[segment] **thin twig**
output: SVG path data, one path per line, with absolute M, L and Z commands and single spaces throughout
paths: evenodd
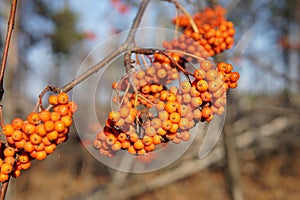
M 127 51 L 131 49 L 131 43 L 133 42 L 136 31 L 140 24 L 144 11 L 150 0 L 143 0 L 139 8 L 139 10 L 134 20 L 126 41 L 116 50 L 111 53 L 98 63 L 90 68 L 90 69 L 78 77 L 71 81 L 62 88 L 62 91 L 67 92 L 74 88 L 77 85 L 88 78 L 92 75 L 97 72 L 103 67 L 114 59 L 118 55 Z
M 0 104 L 1 104 L 4 93 L 4 89 L 3 82 L 4 76 L 7 60 L 9 49 L 11 38 L 14 26 L 15 20 L 16 11 L 17 7 L 17 0 L 13 0 L 11 3 L 11 7 L 10 14 L 8 22 L 8 26 L 6 36 L 4 47 L 1 64 L 0 69 Z M 6 195 L 7 190 L 9 183 L 10 178 L 9 176 L 8 180 L 3 183 L 2 182 L 0 193 L 0 200 L 4 200 Z M 2 110 L 2 105 L 0 105 L 0 119 L 1 123 L 0 124 L 2 129 L 4 122 Z
M 17 0 L 13 0 L 11 4 L 10 17 L 9 15 L 8 27 L 5 41 L 4 48 L 1 65 L 0 72 L 0 101 L 1 103 L 4 92 L 3 81 L 6 65 L 9 49 L 11 38 L 14 26 L 15 20 L 16 11 L 17 5 Z
M 199 33 L 199 30 L 195 22 L 192 17 L 186 9 L 176 0 L 162 0 L 165 1 L 169 2 L 174 3 L 174 4 L 176 7 L 177 8 L 187 17 L 192 28 L 194 32 Z

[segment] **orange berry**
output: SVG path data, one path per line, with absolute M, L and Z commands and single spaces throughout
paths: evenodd
M 179 113 L 175 112 L 174 112 L 170 114 L 169 118 L 172 123 L 179 123 L 180 119 L 181 118 Z
M 223 97 L 216 99 L 216 100 L 213 105 L 217 108 L 224 107 L 226 104 L 226 98 L 221 98 Z
M 179 108 L 178 109 L 178 113 L 181 114 L 179 115 L 183 117 L 186 116 L 189 110 L 188 106 L 183 104 L 180 104 Z
M 193 97 L 191 100 L 191 105 L 194 107 L 198 107 L 203 103 L 201 98 L 199 97 Z
M 12 123 L 11 123 L 14 129 L 18 130 L 22 128 L 23 124 L 23 120 L 19 118 L 14 118 L 16 119 L 13 119 Z
M 37 135 L 39 134 L 33 133 L 35 134 L 31 134 L 29 138 L 31 143 L 34 144 L 38 144 L 42 142 L 42 140 L 41 136 Z
M 4 154 L 4 156 L 9 157 L 13 157 L 15 155 L 15 151 L 13 147 L 6 147 L 3 152 Z
M 20 156 L 19 154 L 18 161 L 20 161 L 21 163 L 25 163 L 29 162 L 29 156 L 26 154 L 21 154 Z
M 9 164 L 13 166 L 15 162 L 15 158 L 13 157 L 5 157 L 4 161 L 2 162 L 5 163 Z
M 224 91 L 222 87 L 217 90 L 218 91 L 213 92 L 212 97 L 216 99 L 221 97 L 222 95 L 223 97 Z
M 146 154 L 147 153 L 145 149 L 144 148 L 139 150 L 138 149 L 137 154 L 140 156 L 142 156 Z
M 60 120 L 63 122 L 65 127 L 70 127 L 72 124 L 72 117 L 68 115 L 64 116 L 62 116 Z
M 166 100 L 168 95 L 169 95 L 169 92 L 165 90 L 162 90 L 160 93 L 160 99 L 161 101 L 165 101 Z
M 16 168 L 13 172 L 12 176 L 15 178 L 18 178 L 21 174 L 21 170 L 17 169 Z M 1 183 L 1 179 L 0 181 Z
M 6 174 L 10 174 L 8 173 L 12 172 L 13 168 L 13 166 L 7 163 L 3 163 L 1 167 L 1 173 Z
M 182 140 L 187 141 L 190 139 L 190 133 L 188 131 L 184 131 L 183 133 Z
M 170 94 L 169 92 L 166 98 L 167 101 L 170 102 L 175 102 L 176 100 L 176 95 L 175 94 L 170 92 Z
M 193 118 L 196 119 L 201 119 L 202 115 L 202 114 L 201 110 L 197 109 L 196 108 L 193 112 Z
M 27 163 L 22 163 L 21 166 L 22 170 L 25 170 L 31 167 L 31 162 L 25 162 Z
M 205 60 L 206 61 L 202 61 L 201 64 L 201 68 L 205 70 L 206 71 L 210 70 L 213 66 L 213 63 L 211 61 Z
M 15 144 L 15 142 L 13 138 L 11 137 L 13 136 L 6 136 L 6 141 L 10 144 Z
M 93 146 L 95 149 L 99 149 L 102 148 L 102 142 L 98 140 L 94 140 L 93 145 Z
M 194 72 L 194 76 L 197 80 L 201 80 L 205 78 L 205 71 L 202 69 L 196 69 Z
M 200 80 L 196 83 L 196 87 L 199 92 L 203 92 L 207 90 L 208 88 L 208 83 L 204 80 Z
M 200 92 L 197 90 L 196 86 L 192 86 L 190 90 L 190 95 L 193 97 L 199 97 L 200 96 Z
M 46 159 L 47 155 L 48 154 L 44 151 L 37 151 L 36 154 L 36 159 L 38 160 L 42 160 Z
M 58 99 L 56 95 L 51 95 L 48 99 L 49 104 L 53 105 L 57 105 L 58 103 Z
M 179 127 L 179 125 L 174 123 L 171 125 L 170 131 L 169 129 L 169 132 L 174 133 L 176 133 L 178 131 Z M 168 135 L 169 135 L 169 134 L 168 133 Z
M 41 121 L 44 122 L 49 121 L 51 119 L 51 115 L 50 111 L 46 110 L 42 110 L 44 111 L 39 112 L 39 116 Z
M 8 180 L 9 176 L 8 174 L 4 173 L 0 173 L 0 182 L 2 182 L 2 183 Z
M 19 149 L 23 148 L 26 143 L 27 139 L 26 141 L 24 138 L 22 140 L 18 141 L 15 142 L 15 145 L 17 149 Z M 23 133 L 23 135 L 24 135 L 24 134 Z
M 155 149 L 155 145 L 156 144 L 152 143 L 151 144 L 144 147 L 144 149 L 148 152 L 153 151 Z
M 137 152 L 133 146 L 129 146 L 127 149 L 127 151 L 131 154 L 135 155 Z
M 221 71 L 225 72 L 227 68 L 227 64 L 224 62 L 219 62 L 217 65 L 219 71 Z
M 180 87 L 180 91 L 183 93 L 188 93 L 189 92 L 191 88 L 191 84 L 187 81 L 183 81 L 182 83 L 181 81 Z
M 157 111 L 161 111 L 164 110 L 165 106 L 165 103 L 162 101 L 158 101 L 155 107 L 157 110 Z
M 182 102 L 186 104 L 189 104 L 191 102 L 191 98 L 192 99 L 190 94 L 188 93 L 184 94 L 183 94 L 182 98 Z
M 68 95 L 64 92 L 62 92 L 57 95 L 57 100 L 59 104 L 67 104 L 68 102 Z
M 67 105 L 57 105 L 59 106 L 55 106 L 57 107 L 57 111 L 55 112 L 57 112 L 62 116 L 68 115 L 69 113 L 69 106 Z
M 50 132 L 54 130 L 55 129 L 55 125 L 53 121 L 47 121 L 44 123 L 44 127 L 47 132 Z
M 212 69 L 213 70 L 208 70 L 205 75 L 206 80 L 208 81 L 212 81 L 216 80 L 218 76 L 218 72 L 217 71 Z
M 39 123 L 40 119 L 39 114 L 34 112 L 33 112 L 29 114 L 27 118 L 28 122 L 35 125 Z
M 154 135 L 153 138 L 153 144 L 158 145 L 156 144 L 160 144 L 162 140 L 162 136 L 158 135 Z
M 18 141 L 22 140 L 23 136 L 23 135 L 22 131 L 18 130 L 16 130 L 11 134 L 13 135 L 11 135 L 14 141 Z
M 165 105 L 165 110 L 169 113 L 175 112 L 177 108 L 177 106 L 175 102 L 167 102 Z
M 157 134 L 161 136 L 165 135 L 167 132 L 166 130 L 165 130 L 161 127 L 157 129 Z
M 157 129 L 161 127 L 161 120 L 158 118 L 153 118 L 150 123 L 151 126 L 155 129 Z
M 126 118 L 129 114 L 129 109 L 125 107 L 124 107 L 120 108 L 120 109 L 119 113 L 121 118 Z
M 167 119 L 167 120 L 162 121 L 162 128 L 167 131 L 171 129 L 172 124 L 171 120 Z
M 123 142 L 127 139 L 127 135 L 124 133 L 120 133 L 117 138 L 119 140 L 117 141 Z
M 176 137 L 174 137 L 173 139 L 172 137 L 172 142 L 176 144 L 179 144 L 181 141 L 182 140 Z M 176 134 L 176 136 L 177 136 L 177 135 Z
M 151 126 L 147 126 L 145 130 L 145 134 L 151 137 L 155 135 L 156 133 L 156 132 L 155 128 Z
M 48 133 L 47 134 L 47 138 L 51 141 L 53 141 L 57 139 L 58 137 L 58 132 L 55 130 L 52 131 Z
M 233 88 L 232 89 L 236 88 L 238 84 L 236 83 L 238 82 L 230 82 L 229 84 L 229 88 Z
M 51 112 L 51 121 L 55 122 L 56 121 L 60 120 L 61 116 L 58 112 Z
M 119 141 L 116 141 L 111 147 L 111 148 L 113 151 L 117 151 L 121 149 L 122 145 Z
M 217 91 L 220 87 L 220 86 L 217 81 L 213 81 L 209 82 L 208 88 L 209 92 L 213 93 L 213 92 Z
M 211 108 L 207 107 L 206 107 L 202 109 L 202 117 L 207 118 L 209 118 L 212 114 Z
M 186 118 L 181 118 L 179 124 L 179 128 L 182 130 L 188 130 L 189 129 L 190 121 Z
M 30 123 L 24 123 L 22 129 L 23 132 L 29 135 L 35 133 L 36 130 L 36 126 Z
M 115 143 L 117 139 L 116 138 L 113 134 L 111 134 L 107 135 L 107 136 L 106 140 L 105 140 L 107 144 L 111 146 Z
M 167 71 L 165 69 L 161 68 L 162 69 L 158 69 L 156 74 L 159 79 L 163 79 L 166 78 L 167 74 Z
M 48 145 L 44 147 L 44 151 L 48 154 L 50 154 L 54 152 L 56 148 L 56 144 L 51 144 L 49 145 Z
M 71 101 L 68 103 L 69 109 L 71 112 L 71 113 L 75 113 L 77 111 L 78 107 L 78 105 L 73 101 Z
M 114 122 L 118 121 L 120 118 L 120 113 L 117 111 L 111 111 L 109 114 L 109 119 L 113 121 Z
M 235 82 L 239 80 L 240 76 L 241 75 L 237 72 L 231 72 L 230 75 L 230 80 L 231 82 Z
M 11 136 L 15 129 L 14 128 L 11 124 L 7 124 L 3 126 L 2 131 L 5 136 Z
M 30 153 L 31 152 L 35 149 L 34 148 L 33 144 L 29 141 L 25 143 L 27 144 L 24 145 L 24 149 L 25 151 Z
M 63 121 L 59 120 L 60 121 L 56 121 L 55 124 L 55 130 L 58 132 L 63 132 L 65 129 L 65 125 Z
M 231 72 L 233 70 L 233 66 L 230 64 L 226 64 L 226 69 L 225 73 L 227 73 L 227 74 Z
M 212 100 L 212 96 L 209 92 L 205 91 L 206 92 L 201 93 L 200 98 L 201 96 L 202 101 L 207 102 L 211 101 Z
M 151 137 L 147 135 L 145 135 L 142 139 L 143 144 L 147 146 L 152 144 L 153 142 L 153 141 L 152 137 Z
M 59 136 L 55 141 L 55 145 L 56 143 L 57 145 L 62 143 L 66 141 L 67 141 L 68 137 L 67 135 L 63 136 Z
M 122 149 L 126 149 L 129 148 L 130 144 L 131 143 L 127 140 L 126 140 L 122 142 L 121 145 Z
M 142 140 L 138 139 L 138 140 L 134 142 L 134 148 L 137 150 L 143 149 L 144 148 L 144 144 Z
M 169 113 L 167 111 L 163 110 L 164 111 L 159 111 L 158 114 L 158 118 L 162 121 L 167 120 L 169 117 Z

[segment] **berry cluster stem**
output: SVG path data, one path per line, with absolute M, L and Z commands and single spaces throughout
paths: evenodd
M 193 32 L 199 33 L 199 30 L 191 15 L 189 13 L 177 0 L 163 0 L 166 1 L 173 3 L 176 7 L 178 9 L 186 16 L 188 17 L 190 24 L 191 25 L 193 30 L 195 31 Z

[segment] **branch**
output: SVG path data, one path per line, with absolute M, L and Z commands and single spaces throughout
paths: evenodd
M 119 48 L 111 53 L 98 63 L 90 68 L 90 69 L 75 79 L 71 81 L 62 88 L 62 91 L 67 92 L 74 88 L 77 85 L 92 75 L 97 72 L 103 67 L 111 61 L 117 56 L 120 54 L 130 50 L 131 47 L 134 40 L 134 37 L 138 27 L 139 27 L 142 17 L 147 6 L 150 1 L 151 0 L 143 0 L 140 6 L 137 14 L 134 20 L 126 40 Z
M 13 30 L 15 21 L 16 10 L 17 6 L 17 0 L 13 0 L 11 3 L 11 7 L 6 36 L 3 53 L 0 69 L 0 104 L 1 104 L 4 93 L 3 81 L 7 60 L 10 43 Z M 4 200 L 5 198 L 10 179 L 9 178 L 6 182 L 2 183 L 0 193 L 0 200 Z M 2 105 L 0 105 L 0 124 L 1 128 L 3 127 L 4 123 L 2 112 Z
M 14 27 L 15 17 L 17 5 L 17 0 L 13 0 L 11 4 L 10 17 L 9 15 L 8 27 L 5 41 L 3 53 L 1 65 L 0 70 L 0 101 L 1 103 L 2 99 L 4 92 L 3 81 L 5 70 L 8 54 L 12 33 Z

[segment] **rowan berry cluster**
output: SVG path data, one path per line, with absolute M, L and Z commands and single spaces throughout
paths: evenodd
M 0 175 L 0 182 L 6 181 L 10 175 L 15 177 L 19 177 L 22 170 L 28 169 L 31 165 L 31 162 L 36 159 L 39 160 L 44 160 L 47 156 L 55 151 L 56 146 L 66 141 L 68 138 L 69 129 L 72 123 L 72 115 L 77 110 L 77 106 L 74 101 L 69 101 L 68 95 L 63 92 L 51 95 L 48 99 L 49 104 L 53 106 L 51 110 L 44 109 L 39 112 L 33 112 L 28 115 L 26 120 L 19 118 L 13 119 L 11 123 L 3 125 L 2 131 L 6 138 L 8 146 L 2 145 L 3 150 L 0 156 L 0 166 L 1 170 Z
M 222 52 L 227 49 L 229 49 L 233 46 L 234 42 L 234 37 L 235 33 L 234 24 L 231 22 L 226 20 L 225 16 L 226 10 L 220 6 L 216 6 L 213 8 L 206 8 L 200 11 L 193 16 L 193 20 L 197 28 L 197 30 L 191 26 L 189 19 L 186 15 L 180 15 L 172 20 L 173 22 L 180 26 L 184 29 L 183 34 L 179 36 L 179 38 L 164 42 L 163 46 L 167 49 L 176 49 L 191 53 L 201 57 L 205 57 L 206 58 Z
M 197 123 L 212 120 L 215 114 L 221 115 L 225 112 L 226 97 L 226 93 L 229 88 L 236 88 L 239 77 L 238 72 L 232 72 L 232 65 L 223 62 L 216 64 L 212 61 L 203 59 L 198 65 L 199 67 L 190 72 L 187 68 L 183 58 L 174 53 L 170 53 L 164 54 L 154 53 L 152 57 L 148 57 L 150 61 L 146 63 L 143 67 L 139 65 L 134 67 L 134 71 L 127 75 L 120 81 L 113 84 L 112 86 L 115 91 L 115 95 L 113 101 L 117 108 L 109 113 L 108 118 L 104 127 L 97 135 L 94 141 L 94 148 L 98 150 L 100 155 L 112 157 L 120 150 L 126 150 L 130 153 L 136 155 L 143 155 L 156 149 L 158 144 L 171 142 L 176 143 L 189 140 L 191 136 L 190 131 Z M 189 77 L 185 80 L 181 80 L 180 73 Z

